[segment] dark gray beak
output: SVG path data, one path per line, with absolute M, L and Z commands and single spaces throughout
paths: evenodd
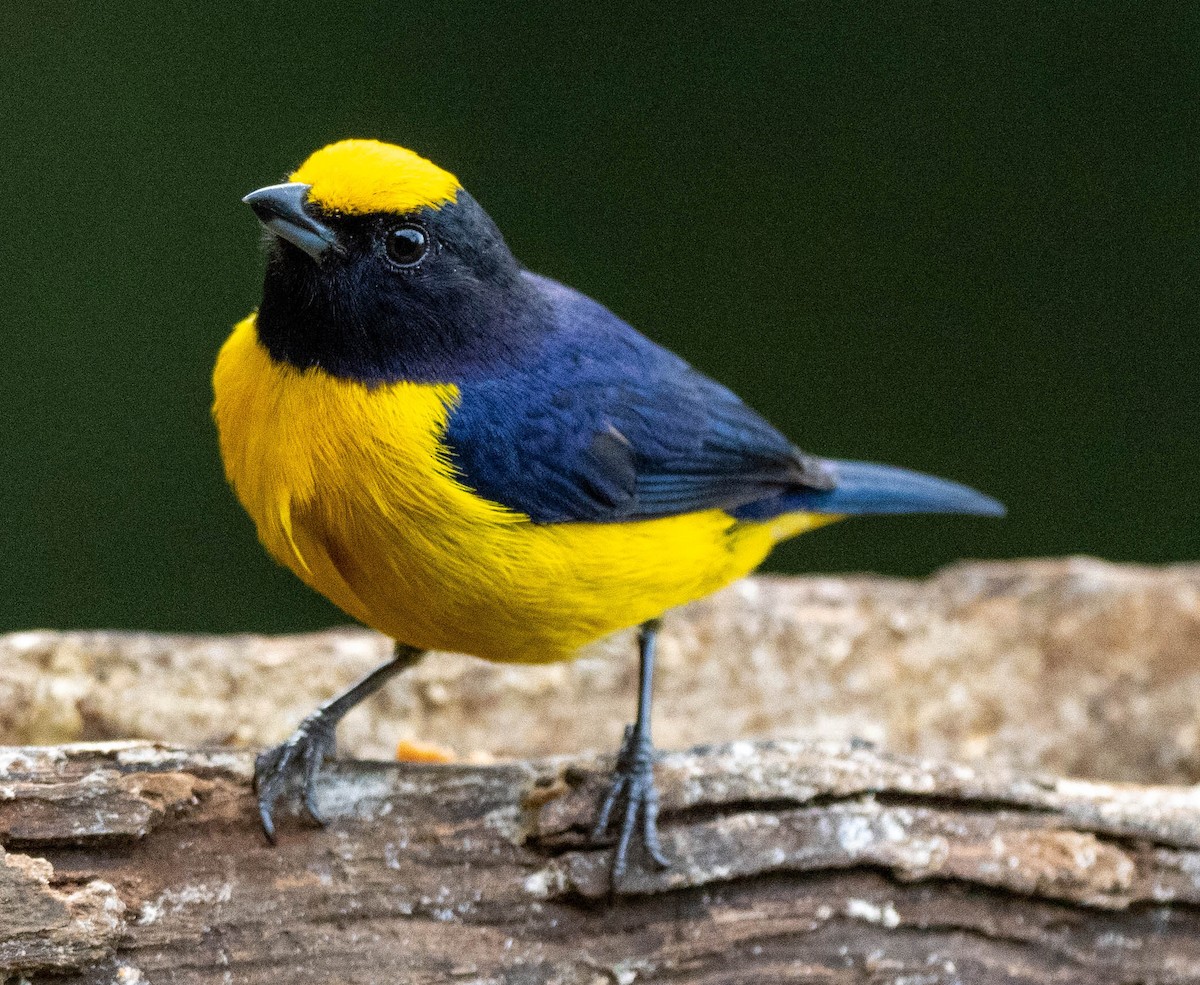
M 304 209 L 311 185 L 292 182 L 263 187 L 245 196 L 242 201 L 249 206 L 266 229 L 300 249 L 318 262 L 328 251 L 337 247 L 337 236 L 331 228 L 310 216 Z

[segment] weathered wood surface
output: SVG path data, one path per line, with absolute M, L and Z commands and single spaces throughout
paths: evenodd
M 621 897 L 608 893 L 608 852 L 582 843 L 608 763 L 589 756 L 482 766 L 426 766 L 348 761 L 330 765 L 318 801 L 333 823 L 324 831 L 285 817 L 278 848 L 268 847 L 257 830 L 250 787 L 251 756 L 237 751 L 188 751 L 141 744 L 9 749 L 0 756 L 0 975 L 31 982 L 278 983 L 704 983 L 1156 983 L 1200 981 L 1200 791 L 1182 787 L 1149 788 L 1037 777 L 902 758 L 859 745 L 742 743 L 664 756 L 659 768 L 665 847 L 678 864 L 667 873 L 633 870 Z
M 1142 567 L 1080 559 L 960 564 L 921 581 L 869 577 L 754 578 L 673 614 L 666 621 L 658 659 L 656 738 L 667 749 L 748 738 L 867 739 L 900 753 L 1131 782 L 1186 783 L 1200 779 L 1200 566 Z M 373 633 L 350 629 L 298 636 L 187 636 L 102 632 L 23 632 L 0 636 L 0 745 L 137 738 L 194 746 L 274 744 L 284 738 L 307 712 L 386 657 L 389 643 Z M 513 668 L 441 653 L 396 681 L 347 719 L 339 735 L 343 751 L 389 759 L 399 739 L 414 739 L 452 747 L 462 754 L 513 758 L 615 749 L 634 708 L 636 661 L 632 639 L 619 635 L 570 665 Z

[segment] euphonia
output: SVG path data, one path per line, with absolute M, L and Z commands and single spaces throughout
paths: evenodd
M 233 329 L 216 362 L 214 412 L 226 474 L 271 555 L 352 617 L 396 640 L 395 658 L 307 717 L 288 741 L 261 756 L 256 767 L 259 812 L 268 838 L 274 839 L 273 809 L 290 776 L 298 780 L 307 811 L 319 822 L 313 784 L 343 714 L 429 650 L 457 651 L 496 661 L 539 663 L 572 659 L 584 645 L 619 630 L 639 626 L 640 682 L 635 723 L 628 727 L 591 837 L 604 843 L 615 810 L 619 815 L 612 873 L 618 884 L 635 841 L 655 865 L 669 864 L 659 843 L 650 720 L 655 641 L 663 614 L 750 573 L 781 540 L 851 515 L 926 513 L 1002 515 L 1000 503 L 964 486 L 898 468 L 815 457 L 800 450 L 736 396 L 581 293 L 523 268 L 484 209 L 450 173 L 408 149 L 354 138 L 316 150 L 285 183 L 260 188 L 244 198 L 269 234 L 262 305 Z

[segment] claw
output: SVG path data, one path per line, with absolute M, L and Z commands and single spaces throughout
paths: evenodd
M 614 885 L 620 882 L 627 868 L 628 860 L 628 852 L 638 815 L 642 810 L 644 805 L 639 803 L 634 790 L 631 789 L 626 805 L 625 814 L 614 858 L 612 870 L 612 880 Z
M 316 805 L 315 796 L 316 778 L 320 768 L 333 743 L 326 740 L 324 744 L 313 743 L 305 747 L 303 754 L 303 778 L 302 785 L 304 806 L 308 814 L 318 825 L 325 826 L 325 821 Z
M 277 844 L 277 836 L 271 812 L 274 803 L 268 804 L 260 799 L 259 804 L 259 814 L 264 833 L 269 843 L 273 845 Z
M 424 652 L 397 641 L 392 659 L 376 668 L 345 691 L 325 703 L 304 719 L 290 738 L 279 746 L 263 752 L 256 761 L 254 783 L 263 830 L 270 843 L 275 843 L 276 832 L 273 816 L 275 805 L 293 775 L 297 775 L 303 808 L 316 823 L 323 826 L 325 822 L 316 805 L 315 793 L 317 776 L 325 759 L 336 755 L 336 729 L 342 717 L 363 700 L 380 689 L 391 677 L 420 661 Z
M 626 777 L 618 773 L 614 775 L 613 781 L 600 809 L 599 813 L 591 834 L 591 840 L 595 842 L 602 841 L 608 828 L 612 811 L 628 782 Z
M 632 727 L 628 727 L 610 787 L 600 808 L 591 836 L 593 844 L 605 840 L 615 806 L 623 799 L 624 808 L 612 865 L 611 876 L 613 886 L 617 887 L 628 869 L 629 853 L 636 839 L 649 858 L 661 869 L 669 868 L 671 864 L 662 850 L 657 829 L 659 802 L 653 774 L 654 750 L 647 736 L 636 734 Z
M 289 739 L 280 745 L 264 752 L 256 759 L 254 785 L 257 796 L 259 814 L 266 837 L 273 845 L 276 841 L 276 829 L 273 816 L 276 803 L 282 795 L 290 777 L 298 773 L 302 802 L 305 810 L 316 823 L 323 826 L 325 822 L 317 808 L 315 798 L 316 780 L 321 766 L 333 746 L 333 731 L 318 711 L 305 719 Z
M 643 808 L 643 845 L 650 857 L 661 871 L 667 869 L 672 865 L 661 848 L 657 826 L 657 821 L 659 810 L 659 804 L 657 791 L 652 782 Z

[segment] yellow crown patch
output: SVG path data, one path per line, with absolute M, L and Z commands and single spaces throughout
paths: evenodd
M 461 186 L 455 176 L 408 149 L 374 140 L 350 139 L 331 144 L 315 152 L 290 176 L 290 180 L 311 185 L 308 200 L 327 210 L 353 214 L 364 214 L 377 212 L 406 213 L 425 207 L 437 208 L 455 199 Z

